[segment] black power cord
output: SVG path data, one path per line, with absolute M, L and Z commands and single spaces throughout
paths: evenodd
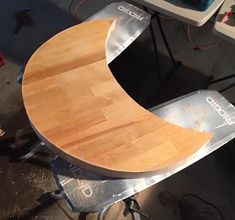
M 184 203 L 187 203 L 185 202 L 186 198 L 190 198 L 188 197 L 194 198 L 200 201 L 201 202 L 202 202 L 211 207 L 219 214 L 221 220 L 225 220 L 223 213 L 214 205 L 211 203 L 210 203 L 196 195 L 192 194 L 186 194 L 182 196 L 180 200 L 180 208 L 183 214 L 186 219 L 186 220 L 191 220 L 191 218 L 189 219 L 187 217 L 187 211 Z

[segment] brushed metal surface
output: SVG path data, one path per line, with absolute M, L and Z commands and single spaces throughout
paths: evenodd
M 115 28 L 109 37 L 106 47 L 106 59 L 108 64 L 112 62 L 115 58 L 129 46 L 150 24 L 151 17 L 148 13 L 131 4 L 124 2 L 116 2 L 118 3 L 113 3 L 109 5 L 89 18 L 88 20 L 94 20 L 108 18 L 115 18 L 116 20 Z

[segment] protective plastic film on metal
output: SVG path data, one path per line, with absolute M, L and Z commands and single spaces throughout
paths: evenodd
M 107 43 L 106 50 L 106 59 L 108 64 L 112 62 L 115 58 L 131 44 L 150 24 L 150 15 L 144 11 L 133 5 L 129 4 L 125 2 L 119 2 L 117 3 L 113 3 L 109 5 L 88 19 L 89 20 L 108 18 L 115 18 L 116 20 L 115 28 L 110 35 Z
M 141 178 L 131 179 L 113 179 L 101 176 L 85 171 L 78 167 L 70 164 L 60 158 L 55 159 L 52 164 L 52 169 L 59 187 L 64 191 L 65 198 L 71 209 L 81 212 L 95 212 L 102 208 L 110 205 L 124 199 L 153 185 L 181 170 L 189 166 L 217 149 L 235 137 L 235 107 L 216 91 L 200 91 L 177 99 L 172 100 L 157 107 L 150 109 L 153 113 L 170 122 L 183 127 L 192 128 L 201 131 L 209 131 L 214 135 L 211 141 L 190 157 L 180 163 L 176 164 L 168 169 L 160 172 L 156 174 Z

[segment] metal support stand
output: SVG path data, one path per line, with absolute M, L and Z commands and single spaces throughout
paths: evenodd
M 138 194 L 136 194 L 132 196 L 124 200 L 124 201 L 129 212 L 131 213 L 133 220 L 141 220 L 141 216 L 147 218 L 148 218 L 148 215 L 145 214 L 140 211 L 140 206 L 137 200 L 136 201 Z M 108 206 L 102 209 L 98 212 L 98 220 L 104 220 L 105 216 L 105 215 L 107 211 L 110 207 L 111 206 Z
M 56 191 L 50 193 L 50 197 L 55 200 L 59 200 L 63 198 L 62 192 L 60 190 L 56 190 Z
M 129 211 L 132 215 L 133 220 L 141 220 L 141 216 L 146 218 L 147 220 L 148 216 L 148 215 L 140 211 L 140 206 L 137 200 L 138 194 L 136 194 L 124 200 L 125 203 Z
M 27 153 L 21 156 L 19 156 L 19 158 L 21 161 L 25 161 L 29 159 L 34 156 L 37 151 L 38 153 L 38 151 L 41 147 L 45 145 L 41 140 L 38 140 L 35 144 L 30 147 Z
M 102 209 L 98 212 L 98 220 L 104 220 L 105 215 L 110 206 L 108 206 Z
M 61 193 L 64 191 L 62 191 L 58 189 L 59 190 L 57 190 L 53 192 L 47 192 L 40 196 L 40 197 L 36 200 L 42 204 L 44 204 L 50 202 L 57 201 L 63 198 L 63 194 Z
M 152 20 L 151 18 L 150 27 L 150 33 L 152 40 L 154 51 L 156 63 L 158 72 L 158 78 L 160 85 L 162 82 L 162 77 L 160 63 L 159 55 L 158 50 L 156 38 L 154 31 L 153 24 L 152 25 Z M 148 11 L 146 7 L 145 9 L 147 11 Z

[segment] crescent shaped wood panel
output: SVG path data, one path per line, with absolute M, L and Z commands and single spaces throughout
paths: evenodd
M 106 39 L 112 28 L 112 20 L 99 20 L 84 23 L 70 28 L 56 35 L 46 42 L 33 54 L 28 63 L 25 70 L 22 89 L 25 108 L 32 125 L 38 135 L 55 150 L 58 154 L 71 162 L 86 166 L 94 172 L 121 177 L 148 173 L 157 171 L 168 167 L 194 153 L 213 136 L 209 133 L 204 133 L 176 126 L 163 120 L 137 104 L 121 87 L 111 73 L 105 60 L 105 45 Z

